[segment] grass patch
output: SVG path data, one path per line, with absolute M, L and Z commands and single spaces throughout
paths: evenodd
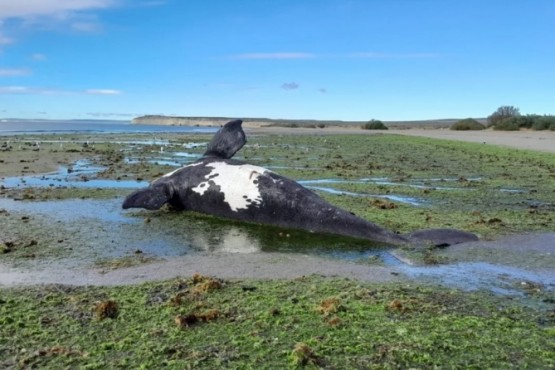
M 153 368 L 163 366 L 174 368 L 251 368 L 270 369 L 302 366 L 334 368 L 412 368 L 449 367 L 501 368 L 520 367 L 547 368 L 555 366 L 554 318 L 544 311 L 520 307 L 513 302 L 481 293 L 466 293 L 414 285 L 366 285 L 343 279 L 303 278 L 292 281 L 245 281 L 227 282 L 198 275 L 192 278 L 127 287 L 99 288 L 78 288 L 59 286 L 0 290 L 0 365 L 4 367 L 60 368 L 65 367 L 103 368 L 110 367 Z

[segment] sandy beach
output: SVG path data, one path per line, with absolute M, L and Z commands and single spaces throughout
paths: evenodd
M 555 131 L 534 131 L 530 130 L 520 131 L 496 131 L 492 130 L 474 131 L 457 131 L 446 129 L 424 129 L 416 128 L 400 129 L 378 130 L 366 130 L 352 126 L 344 127 L 332 126 L 321 129 L 305 128 L 269 127 L 253 126 L 247 124 L 245 128 L 246 132 L 252 134 L 276 134 L 315 135 L 338 134 L 362 134 L 366 135 L 387 134 L 391 134 L 424 137 L 449 140 L 472 142 L 531 150 L 555 153 Z

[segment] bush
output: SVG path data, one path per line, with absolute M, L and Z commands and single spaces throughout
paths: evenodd
M 521 115 L 519 109 L 513 106 L 501 106 L 493 113 L 487 118 L 489 126 L 494 126 L 498 123 L 508 118 L 517 117 Z
M 531 128 L 540 116 L 538 115 L 525 115 L 527 116 L 523 116 L 515 117 L 519 128 Z
M 485 126 L 476 120 L 471 118 L 467 118 L 467 119 L 460 120 L 451 125 L 450 129 L 453 130 L 481 130 L 485 129 Z
M 362 124 L 362 129 L 373 130 L 386 130 L 388 129 L 382 121 L 373 119 L 372 120 L 363 125 Z
M 518 130 L 522 128 L 526 128 L 536 130 L 555 130 L 551 128 L 555 126 L 555 116 L 551 115 L 546 115 L 542 116 L 534 114 L 523 116 L 518 116 L 508 117 L 498 121 L 492 126 L 496 130 L 502 130 L 511 131 Z
M 517 131 L 520 129 L 519 125 L 519 121 L 518 117 L 509 117 L 502 120 L 496 122 L 493 126 L 494 130 L 507 131 Z
M 531 127 L 532 129 L 537 130 L 554 130 L 555 124 L 555 116 L 551 115 L 547 115 L 545 116 L 538 116 Z

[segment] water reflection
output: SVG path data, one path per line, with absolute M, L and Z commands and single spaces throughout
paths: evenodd
M 148 182 L 143 181 L 129 180 L 96 179 L 97 174 L 105 168 L 91 165 L 91 163 L 85 160 L 80 160 L 75 162 L 69 167 L 61 166 L 57 171 L 44 174 L 9 177 L 0 179 L 0 185 L 10 188 L 47 187 L 63 187 L 86 188 L 129 188 L 131 189 L 146 186 L 148 186 Z
M 78 199 L 55 201 L 16 201 L 8 199 L 0 199 L 0 208 L 10 212 L 35 215 L 48 220 L 54 228 L 64 227 L 76 233 L 68 236 L 75 246 L 65 258 L 82 258 L 89 253 L 97 258 L 107 258 L 127 255 L 132 251 L 138 249 L 147 254 L 157 257 L 168 257 L 196 253 L 248 253 L 277 252 L 307 254 L 349 260 L 366 260 L 372 257 L 380 259 L 391 258 L 388 254 L 388 245 L 330 235 L 319 235 L 300 230 L 288 230 L 275 227 L 240 223 L 187 212 L 130 210 L 126 211 L 121 209 L 121 199 L 100 200 Z

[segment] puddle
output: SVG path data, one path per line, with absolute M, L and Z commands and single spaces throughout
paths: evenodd
M 138 249 L 150 256 L 163 257 L 179 256 L 194 253 L 245 253 L 278 252 L 313 255 L 351 261 L 368 260 L 392 259 L 383 244 L 338 237 L 317 235 L 298 230 L 287 230 L 264 226 L 240 224 L 191 215 L 183 212 L 171 212 L 125 211 L 121 209 L 121 199 L 99 200 L 84 199 L 55 201 L 16 201 L 9 199 L 0 199 L 0 209 L 45 218 L 56 227 L 60 221 L 69 230 L 79 231 L 69 239 L 77 246 L 62 259 L 73 260 L 69 264 L 80 264 L 84 258 L 104 259 L 127 255 Z M 83 248 L 95 248 L 84 252 Z
M 174 167 L 181 167 L 192 162 L 193 162 L 202 157 L 202 153 L 176 152 L 169 152 L 159 151 L 161 152 L 151 153 L 147 157 L 144 155 L 140 156 L 131 156 L 124 159 L 125 162 L 129 164 L 148 163 L 152 164 L 169 166 Z
M 527 193 L 527 191 L 520 189 L 499 189 L 500 192 L 508 193 L 521 194 Z
M 175 152 L 171 154 L 174 156 L 181 157 L 192 158 L 197 159 L 202 157 L 202 154 L 200 153 L 179 152 L 178 152 Z
M 208 142 L 190 142 L 182 145 L 183 148 L 189 149 L 206 148 L 208 144 Z
M 175 161 L 171 158 L 163 157 L 165 158 L 159 158 L 144 160 L 145 159 L 126 158 L 124 159 L 125 163 L 130 164 L 150 163 L 151 164 L 161 165 L 173 167 L 180 167 L 184 165 L 184 163 Z
M 412 278 L 423 278 L 435 282 L 441 282 L 441 284 L 465 290 L 474 290 L 485 289 L 501 295 L 524 295 L 523 290 L 516 288 L 523 283 L 527 284 L 531 282 L 550 290 L 555 289 L 555 274 L 552 272 L 534 272 L 509 266 L 499 265 L 483 262 L 470 262 L 428 267 L 416 267 L 404 265 L 401 267 L 401 271 L 408 276 Z
M 405 183 L 392 181 L 387 178 L 361 178 L 363 179 L 355 180 L 331 179 L 301 180 L 303 181 L 299 181 L 308 185 L 313 184 L 365 184 L 372 183 L 377 185 L 392 186 L 401 186 L 413 188 L 417 189 L 442 190 L 476 190 L 474 189 L 465 188 L 449 187 L 439 186 L 425 185 L 424 182 L 420 182 L 421 180 L 414 181 L 410 183 Z
M 529 270 L 483 262 L 469 262 L 425 267 L 406 265 L 395 257 L 387 245 L 327 235 L 317 235 L 298 230 L 286 230 L 272 227 L 237 223 L 184 212 L 174 212 L 134 210 L 121 210 L 121 199 L 97 200 L 82 199 L 53 201 L 16 201 L 9 199 L 0 199 L 0 207 L 18 218 L 22 215 L 32 215 L 30 220 L 41 220 L 46 234 L 55 231 L 64 233 L 67 247 L 51 257 L 38 258 L 24 261 L 24 265 L 30 272 L 46 268 L 52 269 L 91 268 L 99 261 L 132 256 L 139 249 L 144 256 L 167 260 L 181 256 L 210 256 L 248 254 L 283 253 L 292 256 L 314 256 L 366 265 L 369 272 L 378 266 L 385 266 L 401 276 L 428 281 L 464 290 L 486 289 L 501 295 L 524 295 L 524 289 L 518 285 L 531 282 L 551 291 L 555 290 L 555 273 L 551 270 Z
M 100 179 L 95 178 L 98 173 L 106 168 L 94 166 L 88 161 L 84 160 L 78 160 L 69 167 L 61 166 L 57 171 L 45 174 L 11 177 L 7 177 L 0 179 L 0 185 L 9 188 L 49 187 L 97 188 L 113 188 L 122 189 L 127 188 L 132 189 L 147 186 L 149 182 L 132 180 L 122 180 Z
M 335 195 L 344 195 L 360 197 L 372 197 L 386 199 L 414 206 L 421 206 L 425 205 L 425 202 L 415 198 L 411 197 L 407 197 L 395 195 L 386 195 L 366 194 L 350 192 L 327 187 L 313 186 L 305 185 L 302 180 L 298 182 L 309 189 L 320 191 Z

